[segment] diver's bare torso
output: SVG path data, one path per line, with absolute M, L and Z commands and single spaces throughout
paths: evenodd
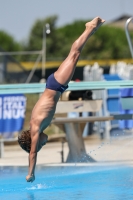
M 31 121 L 33 120 L 39 127 L 39 132 L 41 132 L 48 127 L 50 123 L 53 118 L 56 109 L 56 105 L 60 97 L 61 93 L 59 91 L 51 90 L 46 88 L 45 90 L 38 101 L 35 105 L 32 112 L 31 117 Z

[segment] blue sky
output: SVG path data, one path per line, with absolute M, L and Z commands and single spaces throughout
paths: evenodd
M 0 0 L 0 30 L 4 30 L 14 37 L 18 41 L 24 41 L 28 37 L 30 30 L 34 23 L 36 19 L 41 18 L 45 18 L 52 15 L 58 15 L 57 26 L 61 26 L 66 24 L 71 23 L 75 20 L 80 19 L 89 19 L 97 16 L 101 16 L 103 18 L 108 22 L 122 15 L 122 14 L 126 14 L 133 15 L 133 0 L 96 0 L 40 0 Z

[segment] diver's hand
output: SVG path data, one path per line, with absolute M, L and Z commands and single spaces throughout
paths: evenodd
M 32 182 L 36 179 L 35 178 L 34 174 L 30 175 L 27 175 L 26 178 L 27 182 Z

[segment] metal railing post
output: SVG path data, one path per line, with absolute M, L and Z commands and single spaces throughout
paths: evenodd
M 133 17 L 130 17 L 126 22 L 125 26 L 125 30 L 127 39 L 129 46 L 132 58 L 133 58 L 133 48 L 132 44 L 131 39 L 128 28 L 129 23 L 133 20 Z

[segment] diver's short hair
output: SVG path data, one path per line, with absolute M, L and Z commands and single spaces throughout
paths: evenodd
M 31 137 L 30 130 L 26 130 L 22 132 L 18 135 L 18 142 L 21 148 L 27 152 L 28 153 L 30 153 L 31 147 Z

